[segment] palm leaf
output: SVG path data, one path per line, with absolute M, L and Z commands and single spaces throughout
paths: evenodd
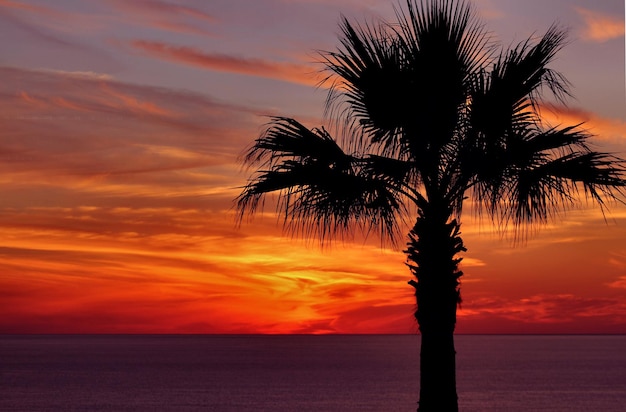
M 326 105 L 327 111 L 332 112 L 346 103 L 347 107 L 340 116 L 358 124 L 366 133 L 370 134 L 372 140 L 366 143 L 382 143 L 389 148 L 412 108 L 405 104 L 412 91 L 406 89 L 410 84 L 408 74 L 403 68 L 401 51 L 397 40 L 393 37 L 389 27 L 383 24 L 359 26 L 352 25 L 347 19 L 343 19 L 340 27 L 342 31 L 341 48 L 336 52 L 322 52 L 322 60 L 328 70 L 340 78 L 331 86 Z
M 611 154 L 593 151 L 586 145 L 586 139 L 591 136 L 576 126 L 571 126 L 562 129 L 554 128 L 544 131 L 536 129 L 527 129 L 525 133 L 508 135 L 498 154 L 492 153 L 484 155 L 482 169 L 478 170 L 477 179 L 474 195 L 492 216 L 500 216 L 500 223 L 505 227 L 510 223 L 517 228 L 532 222 L 544 223 L 553 214 L 568 208 L 578 200 L 579 186 L 584 189 L 585 194 L 602 206 L 605 198 L 616 199 L 626 184 L 624 162 Z M 491 163 L 484 163 L 487 159 L 491 159 Z
M 272 192 L 278 192 L 277 209 L 283 213 L 285 227 L 295 234 L 315 234 L 323 240 L 337 233 L 351 234 L 355 226 L 367 232 L 374 230 L 380 231 L 381 237 L 393 240 L 397 237 L 399 216 L 405 213 L 400 186 L 391 184 L 395 176 L 387 176 L 384 170 L 375 171 L 375 162 L 346 155 L 324 129 L 310 130 L 293 119 L 278 117 L 273 119 L 268 128 L 248 151 L 245 157 L 247 163 L 252 165 L 260 163 L 262 167 L 250 179 L 237 200 L 240 219 L 247 213 L 253 213 L 261 206 L 266 195 Z
M 534 46 L 529 39 L 503 52 L 495 62 L 490 72 L 480 71 L 473 80 L 471 99 L 471 124 L 476 133 L 480 132 L 484 138 L 492 140 L 491 144 L 497 143 L 500 138 L 511 129 L 525 127 L 540 120 L 537 111 L 539 99 L 544 88 L 548 88 L 557 98 L 561 99 L 568 95 L 568 82 L 562 75 L 548 67 L 555 55 L 565 45 L 566 33 L 556 26 L 552 26 Z
M 408 1 L 408 12 L 397 12 L 400 24 L 402 46 L 406 54 L 406 65 L 413 83 L 410 100 L 412 108 L 407 131 L 405 135 L 406 143 L 416 159 L 438 157 L 440 150 L 453 139 L 468 93 L 468 87 L 475 71 L 489 59 L 488 35 L 482 28 L 469 4 L 462 1 L 437 0 L 426 4 L 415 1 Z M 425 156 L 419 153 L 427 152 Z

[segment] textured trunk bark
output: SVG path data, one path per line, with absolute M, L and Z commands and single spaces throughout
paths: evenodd
M 415 289 L 417 308 L 415 314 L 422 338 L 420 358 L 420 389 L 419 412 L 458 412 L 458 400 L 456 390 L 454 332 L 456 321 L 456 308 L 460 301 L 459 279 L 462 274 L 458 269 L 458 265 L 462 259 L 455 256 L 459 253 L 465 251 L 459 230 L 461 225 L 455 220 L 449 221 L 451 214 L 447 208 L 430 207 L 420 211 L 416 224 L 409 235 L 408 247 L 406 251 L 408 258 L 408 264 L 416 279 L 409 282 Z

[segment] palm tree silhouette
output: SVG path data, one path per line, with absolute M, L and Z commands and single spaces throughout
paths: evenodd
M 458 411 L 455 375 L 455 351 L 453 338 L 460 295 L 460 253 L 466 251 L 460 233 L 460 217 L 464 200 L 472 199 L 477 208 L 503 228 L 512 227 L 520 235 L 529 224 L 540 223 L 576 204 L 582 198 L 590 198 L 604 210 L 606 200 L 620 200 L 625 185 L 623 160 L 608 153 L 593 151 L 588 144 L 589 134 L 578 125 L 550 127 L 541 118 L 542 91 L 562 101 L 569 96 L 567 80 L 548 66 L 565 42 L 565 32 L 554 25 L 543 35 L 507 48 L 496 47 L 468 2 L 447 0 L 407 0 L 407 7 L 396 8 L 397 23 L 378 22 L 359 25 L 342 18 L 340 44 L 337 51 L 320 53 L 330 87 L 326 108 L 328 117 L 341 119 L 334 127 L 342 139 L 334 139 L 325 128 L 310 129 L 290 117 L 272 117 L 264 132 L 245 154 L 244 163 L 256 168 L 236 202 L 241 218 L 258 210 L 268 192 L 279 192 L 277 210 L 284 215 L 285 226 L 297 235 L 317 235 L 322 240 L 359 229 L 369 232 L 375 229 L 383 239 L 397 241 L 401 224 L 408 219 L 415 222 L 408 234 L 407 263 L 415 279 L 408 282 L 415 288 L 417 307 L 415 314 L 421 335 L 419 411 Z

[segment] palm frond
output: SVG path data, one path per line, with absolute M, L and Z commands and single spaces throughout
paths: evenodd
M 373 163 L 344 153 L 334 140 L 322 129 L 309 129 L 295 120 L 281 117 L 273 119 L 268 128 L 256 141 L 244 157 L 249 164 L 261 163 L 261 167 L 251 178 L 236 201 L 241 220 L 247 213 L 253 213 L 261 206 L 266 195 L 273 192 L 279 193 L 277 207 L 283 216 L 285 227 L 294 234 L 309 235 L 315 234 L 323 241 L 331 235 L 352 233 L 355 226 L 366 232 L 375 230 L 380 232 L 381 238 L 395 240 L 398 234 L 398 224 L 405 210 L 400 186 L 390 184 L 391 176 L 382 177 L 384 172 L 374 172 Z
M 536 44 L 532 45 L 529 39 L 506 51 L 494 65 L 492 81 L 502 82 L 505 87 L 514 88 L 511 96 L 518 101 L 527 96 L 533 97 L 539 95 L 543 87 L 547 87 L 557 98 L 563 98 L 569 96 L 567 80 L 559 73 L 547 67 L 552 61 L 557 52 L 566 45 L 566 31 L 553 24 Z
M 480 160 L 492 159 L 487 165 L 483 163 L 477 171 L 477 183 L 474 189 L 474 196 L 491 216 L 497 219 L 503 228 L 510 224 L 518 228 L 534 222 L 544 223 L 553 215 L 565 210 L 575 204 L 579 199 L 579 188 L 583 189 L 585 194 L 602 207 L 606 199 L 618 200 L 624 193 L 623 189 L 626 185 L 624 161 L 610 154 L 592 151 L 585 142 L 591 136 L 577 126 L 571 126 L 560 129 L 554 128 L 544 131 L 533 129 L 526 129 L 524 133 L 507 135 L 499 153 L 492 152 L 484 155 Z
M 591 151 L 572 153 L 558 158 L 545 165 L 546 173 L 557 179 L 564 179 L 583 186 L 585 194 L 602 206 L 606 199 L 618 200 L 618 195 L 623 195 L 626 184 L 626 162 L 611 154 Z
M 350 160 L 324 128 L 311 130 L 294 119 L 276 116 L 271 118 L 265 130 L 244 156 L 244 163 L 250 165 L 267 164 L 272 165 L 285 159 L 293 158 L 303 162 L 313 161 L 339 167 L 344 166 Z
M 406 54 L 406 68 L 415 84 L 411 91 L 410 103 L 413 107 L 405 136 L 413 154 L 426 151 L 428 157 L 439 156 L 439 150 L 452 140 L 468 95 L 468 88 L 475 72 L 489 60 L 491 51 L 487 32 L 483 29 L 470 5 L 463 1 L 435 0 L 427 4 L 413 0 L 407 2 L 407 12 L 397 11 L 400 27 L 402 44 Z
M 335 110 L 342 105 L 348 105 L 341 117 L 355 121 L 372 137 L 372 143 L 389 142 L 397 133 L 410 108 L 405 105 L 405 98 L 409 95 L 405 89 L 409 80 L 401 62 L 402 56 L 397 41 L 384 23 L 373 25 L 354 25 L 344 18 L 340 27 L 342 31 L 341 48 L 335 52 L 323 52 L 321 56 L 327 70 L 337 75 L 340 80 L 331 85 L 326 105 L 327 111 Z
M 561 74 L 548 67 L 557 52 L 565 45 L 566 32 L 552 25 L 542 38 L 534 46 L 529 39 L 501 53 L 490 71 L 480 71 L 472 81 L 471 108 L 471 124 L 474 129 L 483 133 L 485 138 L 494 140 L 499 138 L 512 128 L 525 127 L 529 124 L 539 122 L 538 107 L 539 99 L 544 88 L 548 88 L 559 100 L 569 96 L 568 88 L 569 83 Z
M 474 10 L 466 1 L 434 0 L 426 4 L 422 1 L 418 4 L 417 0 L 408 0 L 406 12 L 401 9 L 395 9 L 402 33 L 403 44 L 416 61 L 428 64 L 428 60 L 432 60 L 435 65 L 442 66 L 448 63 L 454 65 L 449 70 L 452 78 L 461 77 L 461 81 L 466 81 L 470 75 L 482 68 L 491 57 L 494 50 L 490 42 L 490 36 L 478 19 Z

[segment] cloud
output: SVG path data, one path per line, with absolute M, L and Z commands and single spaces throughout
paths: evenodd
M 625 276 L 621 276 L 616 280 L 607 284 L 609 287 L 614 288 L 622 289 L 626 289 L 626 274 Z
M 133 1 L 113 0 L 109 0 L 110 3 L 125 15 L 129 14 L 133 16 L 132 21 L 127 22 L 135 24 L 139 23 L 145 26 L 180 33 L 206 35 L 213 36 L 212 32 L 206 29 L 203 25 L 210 24 L 214 24 L 218 22 L 215 16 L 200 9 L 184 5 L 155 0 L 137 0 Z
M 82 71 L 84 73 L 91 71 L 103 72 L 120 70 L 121 63 L 111 54 L 92 41 L 109 23 L 107 16 L 63 10 L 58 10 L 51 7 L 3 0 L 0 4 L 0 23 L 5 41 L 3 45 L 4 61 L 17 65 L 27 65 L 60 67 L 74 67 L 76 72 Z
M 623 38 L 625 32 L 623 16 L 618 17 L 591 10 L 581 7 L 574 8 L 583 19 L 585 24 L 582 34 L 584 39 L 593 42 L 605 42 L 614 39 Z
M 101 245 L 121 244 L 123 248 L 148 247 L 167 253 L 175 248 L 201 242 L 192 236 L 209 233 L 215 236 L 237 237 L 232 204 L 244 180 L 236 156 L 257 136 L 259 124 L 265 120 L 249 108 L 217 102 L 205 95 L 154 87 L 137 86 L 93 75 L 48 71 L 33 71 L 11 68 L 0 68 L 0 74 L 5 80 L 0 86 L 0 119 L 4 136 L 0 144 L 0 184 L 4 188 L 0 224 L 3 229 L 2 244 L 25 248 L 48 244 L 63 249 L 69 245 L 58 245 L 64 239 L 91 239 Z M 258 224 L 259 229 L 280 234 L 273 221 Z M 29 239 L 25 244 L 14 244 L 20 238 Z M 166 240 L 169 233 L 183 235 Z M 9 243 L 9 231 L 14 237 Z M 26 263 L 23 270 L 30 272 Z M 123 207 L 131 209 L 121 213 Z
M 176 63 L 213 70 L 261 77 L 280 80 L 305 85 L 317 85 L 320 79 L 315 76 L 319 68 L 299 63 L 279 62 L 253 58 L 243 58 L 229 55 L 213 53 L 205 53 L 192 47 L 176 46 L 154 41 L 136 40 L 131 42 L 131 46 L 155 57 Z
M 617 298 L 582 297 L 567 293 L 562 294 L 539 294 L 517 299 L 508 300 L 499 297 L 495 298 L 486 298 L 472 299 L 459 313 L 459 317 L 486 316 L 499 316 L 526 323 L 547 323 L 554 324 L 571 322 L 585 318 L 590 318 L 608 316 L 614 316 L 616 321 L 626 322 L 626 305 Z
M 75 177 L 61 178 L 53 169 L 60 166 L 75 176 L 80 169 L 55 155 L 54 163 L 43 155 L 25 180 L 5 174 L 5 202 L 0 214 L 0 273 L 0 293 L 5 304 L 0 310 L 0 331 L 7 333 L 91 333 L 95 332 L 124 333 L 245 333 L 348 332 L 359 307 L 368 306 L 370 319 L 358 323 L 358 331 L 397 331 L 396 323 L 412 324 L 410 312 L 384 307 L 403 292 L 411 302 L 411 289 L 405 283 L 406 276 L 393 275 L 403 269 L 401 252 L 385 252 L 376 247 L 347 245 L 330 253 L 312 253 L 308 246 L 283 237 L 275 220 L 246 225 L 245 231 L 236 229 L 233 211 L 228 209 L 235 194 L 198 196 L 200 187 L 213 188 L 229 176 L 215 176 L 213 180 L 199 170 L 194 178 L 180 169 L 177 162 L 195 161 L 197 154 L 187 149 L 185 139 L 166 145 L 160 136 L 161 145 L 142 140 L 133 146 L 152 154 L 123 158 L 118 166 L 133 178 L 108 175 L 88 186 Z M 145 127 L 142 117 L 131 112 L 138 108 L 109 93 L 109 89 L 168 110 L 191 104 L 183 95 L 179 104 L 165 104 L 158 91 L 105 81 L 107 88 L 95 87 L 101 82 L 91 78 L 77 88 L 95 100 L 84 99 L 81 112 L 95 113 L 108 107 L 104 102 L 119 99 L 120 110 Z M 50 91 L 60 92 L 54 84 L 63 74 L 20 71 L 20 75 L 39 85 L 37 99 L 29 98 L 25 104 L 35 111 L 75 110 L 64 106 L 57 107 L 49 96 Z M 103 156 L 108 130 L 98 130 L 94 141 L 73 140 L 74 149 L 99 152 L 85 163 L 84 173 L 115 163 Z M 46 152 L 58 150 L 45 138 L 28 140 L 31 147 Z M 155 170 L 137 171 L 147 157 L 157 159 Z M 117 146 L 110 155 L 124 154 L 124 140 L 116 140 Z M 158 172 L 170 158 L 176 168 L 166 173 Z M 123 138 L 135 141 L 135 128 L 129 128 Z M 70 89 L 64 99 L 76 98 Z M 121 189 L 117 195 L 111 193 L 118 184 Z M 377 301 L 371 301 L 371 292 L 376 291 Z M 169 112 L 149 116 L 167 117 Z M 151 195 L 146 203 L 140 198 Z
M 397 289 L 403 289 L 410 299 L 410 287 L 397 288 L 398 282 L 377 279 L 377 272 L 387 273 L 400 266 L 396 254 L 373 253 L 369 248 L 349 248 L 334 255 L 313 254 L 306 248 L 281 237 L 279 231 L 270 236 L 264 228 L 257 236 L 247 236 L 234 229 L 232 214 L 184 208 L 76 206 L 72 207 L 26 208 L 12 213 L 5 209 L 0 217 L 2 247 L 0 251 L 0 293 L 5 304 L 0 310 L 0 331 L 16 333 L 28 330 L 42 333 L 67 332 L 131 332 L 174 333 L 182 328 L 191 333 L 292 333 L 307 329 L 317 333 L 331 331 L 320 326 L 335 321 L 332 331 L 348 332 L 357 308 L 365 306 L 371 309 L 368 319 L 359 323 L 358 331 L 396 330 L 387 324 L 394 319 L 410 320 L 410 311 L 398 312 L 384 301 L 394 302 Z M 120 306 L 126 308 L 126 321 L 120 318 Z M 202 323 L 207 315 L 220 321 Z M 377 291 L 377 300 L 371 301 L 371 290 Z M 283 250 L 283 254 L 275 255 L 277 249 Z M 88 319 L 99 319 L 96 325 Z M 201 329 L 190 329 L 192 324 Z
M 251 109 L 215 102 L 208 96 L 160 88 L 132 85 L 112 80 L 106 76 L 49 71 L 31 71 L 4 67 L 0 71 L 5 80 L 0 88 L 0 105 L 3 110 L 1 114 L 6 135 L 14 137 L 3 141 L 4 153 L 13 153 L 3 164 L 11 163 L 11 172 L 41 171 L 48 167 L 82 176 L 88 168 L 93 175 L 107 174 L 112 175 L 135 171 L 171 170 L 177 164 L 184 168 L 224 164 L 228 156 L 233 164 L 239 151 L 256 136 L 258 124 L 264 120 Z M 40 172 L 42 178 L 50 177 Z
M 612 141 L 618 144 L 622 145 L 626 143 L 626 123 L 623 119 L 608 118 L 600 116 L 590 111 L 578 108 L 562 106 L 562 105 L 547 104 L 542 107 L 541 115 L 547 122 L 550 126 L 563 125 L 574 125 L 583 123 L 582 127 L 594 134 L 594 139 L 605 141 Z
M 43 27 L 58 32 L 64 32 L 70 34 L 75 34 L 77 30 L 84 32 L 89 32 L 101 30 L 105 26 L 108 19 L 99 15 L 65 10 L 61 10 L 51 7 L 7 0 L 0 0 L 0 15 L 4 9 L 6 17 L 7 12 L 13 16 L 13 20 L 17 21 L 26 29 L 34 33 L 55 39 L 39 30 Z M 66 43 L 68 41 L 57 39 L 58 42 Z
M 120 7 L 145 13 L 152 13 L 167 16 L 175 15 L 186 16 L 210 22 L 216 22 L 217 19 L 211 14 L 205 12 L 199 9 L 183 5 L 156 0 L 135 0 L 131 2 L 120 0 L 111 0 L 110 2 Z
M 479 6 L 479 12 L 481 17 L 487 20 L 496 20 L 505 18 L 508 15 L 500 8 L 502 4 L 496 1 L 492 0 L 476 0 L 476 2 Z
M 73 71 L 61 70 L 45 69 L 41 69 L 38 71 L 47 72 L 54 74 L 71 78 L 88 78 L 98 80 L 114 80 L 114 77 L 112 75 L 104 73 L 100 73 L 92 71 Z
M 335 312 L 367 299 L 368 287 L 393 297 L 398 280 L 393 274 L 401 265 L 402 257 L 365 248 L 347 249 L 338 257 L 314 254 L 302 244 L 294 246 L 274 219 L 261 219 L 237 231 L 232 203 L 242 182 L 236 156 L 258 133 L 259 118 L 253 109 L 215 102 L 208 96 L 154 87 L 132 85 L 94 74 L 4 68 L 0 68 L 4 81 L 0 86 L 0 117 L 6 136 L 0 143 L 0 183 L 3 187 L 3 204 L 0 210 L 0 264 L 2 299 L 7 305 L 0 309 L 0 332 L 105 332 L 288 333 L 305 329 L 307 323 L 336 318 Z M 385 323 L 381 319 L 370 322 L 371 327 Z M 207 312 L 220 321 L 206 321 Z M 315 304 L 328 302 L 325 308 L 315 308 Z
M 30 13 L 38 14 L 47 17 L 62 18 L 66 15 L 58 11 L 49 7 L 38 5 L 28 4 L 26 3 L 8 0 L 0 0 L 0 6 L 8 9 L 21 10 Z
M 626 253 L 622 251 L 623 252 L 614 252 L 609 259 L 609 264 L 613 267 L 619 272 L 626 273 Z M 616 279 L 606 283 L 606 285 L 612 288 L 622 289 L 626 289 L 626 275 L 621 275 Z
M 85 32 L 98 31 L 119 22 L 135 27 L 139 24 L 147 27 L 166 30 L 171 32 L 206 35 L 213 35 L 203 25 L 216 23 L 217 19 L 212 15 L 196 8 L 177 4 L 154 0 L 141 0 L 127 1 L 109 0 L 110 4 L 117 8 L 116 13 L 110 14 L 99 14 L 82 13 L 43 6 L 5 0 L 0 0 L 0 6 L 14 14 L 14 19 L 19 19 L 22 25 L 29 25 L 31 31 L 38 31 L 41 26 L 54 31 L 74 33 L 78 30 Z
M 347 309 L 339 310 L 330 317 L 310 322 L 303 322 L 300 328 L 293 333 L 373 333 L 404 333 L 410 334 L 417 332 L 417 324 L 413 316 L 414 304 L 408 303 L 391 303 L 379 300 L 361 301 L 358 305 L 352 305 Z
M 18 36 L 23 39 L 36 39 L 37 42 L 41 42 L 51 47 L 81 51 L 85 49 L 83 45 L 52 34 L 45 30 L 36 22 L 31 22 L 9 9 L 0 8 L 0 22 L 2 22 L 3 28 L 8 33 L 12 33 L 14 37 Z M 0 3 L 0 6 L 6 6 L 6 3 Z

